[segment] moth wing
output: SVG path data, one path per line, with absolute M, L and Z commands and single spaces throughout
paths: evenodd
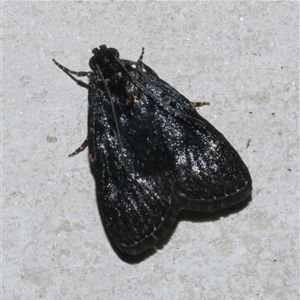
M 181 208 L 202 211 L 212 212 L 235 204 L 244 200 L 250 195 L 252 188 L 252 181 L 248 169 L 237 152 L 220 132 L 206 120 L 198 114 L 191 102 L 167 83 L 160 79 L 152 69 L 145 65 L 144 66 L 145 71 L 139 80 L 145 84 L 148 82 L 147 87 L 144 92 L 149 98 L 157 104 L 158 109 L 161 112 L 155 115 L 164 115 L 165 121 L 161 121 L 162 133 L 169 142 L 168 147 L 172 153 L 172 157 L 175 159 L 174 184 L 175 193 L 180 200 L 180 204 Z
M 188 117 L 184 117 L 183 120 L 175 118 L 175 122 L 179 123 L 177 135 L 181 136 L 176 148 L 174 146 L 174 156 L 176 159 L 176 172 L 177 176 L 175 180 L 175 193 L 180 200 L 180 205 L 182 208 L 199 211 L 213 212 L 233 205 L 243 201 L 250 195 L 252 188 L 252 181 L 248 170 L 241 158 L 237 152 L 220 132 L 219 132 L 207 121 L 198 115 L 197 118 L 193 117 L 194 126 L 187 127 L 185 126 L 180 126 L 181 123 L 185 124 L 186 119 L 190 121 Z
M 89 137 L 88 135 L 90 157 L 93 173 L 96 181 L 98 205 L 104 226 L 116 245 L 124 252 L 128 254 L 138 254 L 150 248 L 166 235 L 175 221 L 180 209 L 178 200 L 174 195 L 172 183 L 170 179 L 174 169 L 172 155 L 161 143 L 161 133 L 155 131 L 148 122 L 155 116 L 151 115 L 158 109 L 151 102 L 149 110 L 145 117 L 142 111 L 145 109 L 145 105 L 135 104 L 132 109 L 124 109 L 116 104 L 116 113 L 120 136 L 118 136 L 115 121 L 110 113 L 111 109 L 109 101 L 104 93 L 99 94 L 99 89 L 95 86 L 90 93 L 89 116 Z M 97 91 L 97 98 L 93 94 L 93 90 Z M 145 101 L 148 100 L 143 96 Z

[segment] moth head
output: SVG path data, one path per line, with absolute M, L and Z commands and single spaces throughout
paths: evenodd
M 94 71 L 97 71 L 97 64 L 101 69 L 110 68 L 114 65 L 115 65 L 115 61 L 114 57 L 119 58 L 119 52 L 114 48 L 107 48 L 106 45 L 102 45 L 98 47 L 100 48 L 95 48 L 91 51 L 95 55 L 89 60 L 89 64 L 90 68 Z

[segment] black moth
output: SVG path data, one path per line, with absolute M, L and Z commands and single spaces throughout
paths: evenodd
M 211 124 L 199 115 L 195 109 L 197 103 L 192 103 L 167 83 L 158 77 L 154 71 L 142 62 L 143 53 L 137 62 L 120 59 L 118 51 L 103 45 L 92 51 L 94 55 L 88 63 L 93 72 L 77 72 L 71 71 L 53 60 L 55 64 L 81 85 L 88 87 L 88 136 L 84 143 L 71 156 L 76 154 L 89 145 L 89 157 L 97 188 L 97 195 L 100 214 L 107 231 L 117 246 L 124 252 L 132 255 L 140 253 L 154 246 L 171 228 L 180 211 L 184 209 L 205 212 L 215 212 L 243 201 L 251 194 L 252 184 L 249 172 L 239 155 L 222 134 L 215 129 Z M 88 85 L 74 78 L 71 74 L 89 77 Z

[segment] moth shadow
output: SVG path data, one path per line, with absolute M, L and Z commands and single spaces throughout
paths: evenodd
M 114 243 L 110 238 L 108 234 L 107 235 L 114 250 L 121 260 L 129 264 L 137 264 L 147 259 L 151 256 L 156 254 L 157 250 L 162 250 L 167 243 L 168 243 L 172 236 L 178 225 L 181 221 L 185 221 L 197 223 L 212 222 L 231 215 L 237 213 L 247 207 L 252 198 L 251 196 L 246 199 L 240 203 L 236 204 L 235 205 L 214 213 L 192 211 L 186 210 L 182 210 L 179 214 L 175 222 L 170 230 L 165 237 L 158 242 L 154 248 L 151 248 L 144 252 L 140 254 L 132 256 L 124 253 L 116 247 Z
M 188 210 L 182 210 L 179 215 L 178 220 L 183 221 L 195 222 L 200 223 L 207 222 L 211 222 L 219 220 L 221 218 L 227 217 L 233 214 L 235 214 L 239 212 L 248 206 L 249 202 L 250 203 L 252 199 L 251 195 L 241 202 L 233 205 L 229 207 L 223 209 L 216 212 L 200 212 Z
M 215 212 L 200 212 L 189 210 L 181 210 L 172 228 L 165 237 L 158 242 L 156 246 L 156 249 L 162 250 L 169 241 L 174 232 L 181 221 L 186 221 L 195 223 L 199 223 L 212 222 L 219 220 L 221 218 L 227 217 L 233 214 L 235 214 L 247 207 L 252 199 L 251 195 L 245 199 L 241 202 L 229 207 L 219 211 Z

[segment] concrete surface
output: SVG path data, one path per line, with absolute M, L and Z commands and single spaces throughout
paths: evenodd
M 3 2 L 2 6 L 3 27 L 2 60 L 3 113 L 2 118 L 3 147 L 2 234 L 2 299 L 257 299 L 298 299 L 299 201 L 299 2 L 45 2 Z M 97 210 L 94 181 L 89 168 L 87 151 L 70 159 L 66 156 L 79 146 L 86 136 L 87 91 L 79 87 L 53 64 L 52 58 L 74 70 L 89 70 L 88 63 L 92 49 L 102 44 L 118 49 L 122 58 L 137 60 L 143 45 L 146 49 L 144 61 L 164 79 L 175 87 L 192 101 L 209 101 L 212 105 L 200 109 L 200 113 L 223 133 L 238 151 L 249 168 L 253 179 L 252 201 L 242 209 L 214 216 L 184 213 L 169 240 L 155 252 L 138 259 L 127 260 L 117 254 L 111 246 L 106 236 Z

